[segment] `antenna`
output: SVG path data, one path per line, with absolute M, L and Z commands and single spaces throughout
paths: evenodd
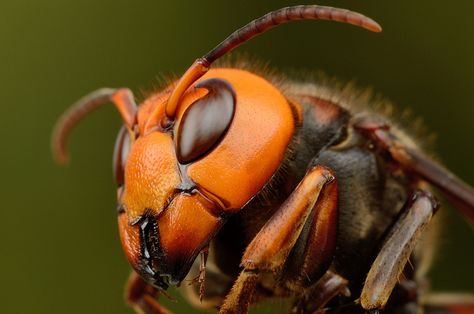
M 168 127 L 173 122 L 180 99 L 189 86 L 207 72 L 214 61 L 256 36 L 263 33 L 272 28 L 290 21 L 299 20 L 315 19 L 341 22 L 354 25 L 375 32 L 379 32 L 382 30 L 379 24 L 373 20 L 359 13 L 343 9 L 324 6 L 312 5 L 298 5 L 284 8 L 270 12 L 259 18 L 252 21 L 241 28 L 234 32 L 223 41 L 205 55 L 194 62 L 181 78 L 172 92 L 166 104 L 164 120 L 158 121 L 158 109 L 153 112 L 147 122 L 145 129 L 156 125 L 159 121 L 162 127 Z

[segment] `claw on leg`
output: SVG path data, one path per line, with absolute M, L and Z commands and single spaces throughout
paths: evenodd
M 199 298 L 200 302 L 202 302 L 205 292 L 205 285 L 206 265 L 209 250 L 208 246 L 200 252 L 200 263 L 199 274 L 197 277 L 193 278 L 189 284 L 190 285 L 197 283 L 199 284 Z

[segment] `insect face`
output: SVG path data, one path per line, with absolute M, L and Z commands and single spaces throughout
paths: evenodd
M 175 120 L 169 126 L 147 125 L 150 111 L 157 111 L 160 122 L 164 118 L 166 103 L 169 93 L 164 92 L 151 98 L 138 111 L 135 133 L 122 130 L 117 137 L 115 168 L 119 186 L 119 224 L 122 243 L 127 256 L 135 270 L 157 286 L 164 288 L 170 283 L 177 284 L 183 279 L 199 252 L 207 246 L 228 215 L 237 212 L 259 192 L 279 167 L 294 130 L 293 117 L 289 103 L 270 83 L 261 78 L 242 70 L 221 69 L 210 71 L 203 77 L 181 98 Z M 256 94 L 255 89 L 264 92 Z

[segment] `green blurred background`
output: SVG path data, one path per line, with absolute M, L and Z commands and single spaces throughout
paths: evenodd
M 156 85 L 158 75 L 183 72 L 192 61 L 206 52 L 236 28 L 270 10 L 301 2 L 293 1 L 196 1 L 182 2 L 106 0 L 97 1 L 31 0 L 1 0 L 0 5 L 0 80 L 3 144 L 0 157 L 1 184 L 0 267 L 0 313 L 132 313 L 123 303 L 123 286 L 129 270 L 119 244 L 115 215 L 115 186 L 112 178 L 111 159 L 113 144 L 120 122 L 113 106 L 104 107 L 81 124 L 74 132 L 71 142 L 72 163 L 67 168 L 53 164 L 49 150 L 49 136 L 56 119 L 73 101 L 96 88 L 126 86 L 138 93 Z M 345 7 L 365 13 L 380 22 L 384 28 L 383 34 L 373 34 L 342 24 L 307 21 L 285 25 L 239 48 L 281 69 L 322 70 L 343 80 L 356 79 L 361 86 L 371 85 L 402 108 L 410 108 L 425 120 L 428 127 L 438 133 L 437 148 L 444 163 L 469 183 L 474 184 L 474 105 L 473 101 L 474 79 L 474 1 L 465 0 L 448 3 L 440 1 L 321 1 L 317 4 Z M 440 289 L 474 291 L 474 231 L 448 207 L 443 217 L 446 222 L 440 253 L 432 273 L 434 287 Z M 192 309 L 182 301 L 169 306 L 179 313 L 189 313 Z M 262 313 L 273 312 L 267 308 Z

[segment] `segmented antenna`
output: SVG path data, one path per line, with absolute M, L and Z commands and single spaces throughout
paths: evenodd
M 51 143 L 53 155 L 58 162 L 63 164 L 68 162 L 67 145 L 67 140 L 72 129 L 86 116 L 91 112 L 103 105 L 111 102 L 115 104 L 125 124 L 128 128 L 132 128 L 135 122 L 137 107 L 134 100 L 132 92 L 128 89 L 124 88 L 119 89 L 103 88 L 90 93 L 79 100 L 68 109 L 60 118 L 56 124 L 54 129 Z
M 373 20 L 361 14 L 344 9 L 314 5 L 300 5 L 296 6 L 287 7 L 268 13 L 261 17 L 252 21 L 238 30 L 234 32 L 203 57 L 210 64 L 232 50 L 254 37 L 276 26 L 292 21 L 298 20 L 315 19 L 341 22 L 354 25 L 375 32 L 379 32 L 382 30 L 380 25 Z
M 276 26 L 290 21 L 297 20 L 315 19 L 335 21 L 346 23 L 361 27 L 371 31 L 378 32 L 382 30 L 379 24 L 373 20 L 361 14 L 344 9 L 314 5 L 301 5 L 297 6 L 287 7 L 266 14 L 259 18 L 252 21 L 233 33 L 208 53 L 195 61 L 182 77 L 171 94 L 165 108 L 166 115 L 165 120 L 161 121 L 162 128 L 173 122 L 179 101 L 181 97 L 190 85 L 206 73 L 209 69 L 212 63 L 230 51 L 254 37 Z M 147 122 L 146 129 L 155 125 L 158 123 L 158 111 L 154 111 Z

